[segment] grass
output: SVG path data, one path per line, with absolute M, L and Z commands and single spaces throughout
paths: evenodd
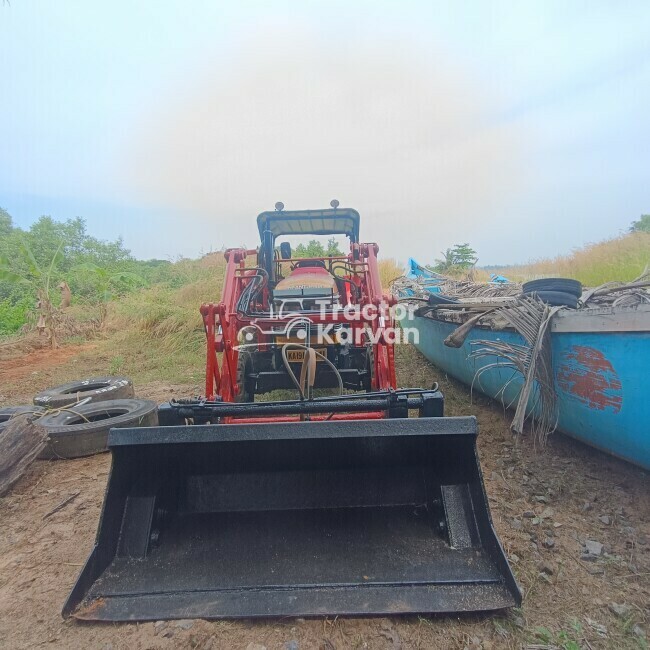
M 222 255 L 214 254 L 208 258 L 195 261 L 183 260 L 177 264 L 179 275 L 174 275 L 169 282 L 140 290 L 110 304 L 107 327 L 108 340 L 101 343 L 109 359 L 108 369 L 133 376 L 140 382 L 152 381 L 164 376 L 167 381 L 184 382 L 201 381 L 205 362 L 205 338 L 199 307 L 204 302 L 219 301 L 224 274 L 225 262 Z
M 583 628 L 581 624 L 576 618 L 570 622 L 571 630 L 562 629 L 556 633 L 543 626 L 539 626 L 534 629 L 533 641 L 540 641 L 550 647 L 560 648 L 563 650 L 581 650 L 582 646 L 583 632 Z
M 109 375 L 120 375 L 124 366 L 124 357 L 118 355 L 112 358 L 109 365 Z
M 611 281 L 630 281 L 641 275 L 650 262 L 650 233 L 636 232 L 619 237 L 588 245 L 583 248 L 574 250 L 570 255 L 534 261 L 528 264 L 503 267 L 492 271 L 502 274 L 515 281 L 523 281 L 544 277 L 564 277 L 576 279 L 586 286 L 596 286 Z
M 383 290 L 387 291 L 392 281 L 401 276 L 405 273 L 405 269 L 393 258 L 387 258 L 378 260 L 378 270 Z

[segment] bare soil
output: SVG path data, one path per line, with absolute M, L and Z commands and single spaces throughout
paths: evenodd
M 35 393 L 48 387 L 50 379 L 65 365 L 72 365 L 76 364 L 81 353 L 91 351 L 95 346 L 89 343 L 82 345 L 70 345 L 53 349 L 39 345 L 36 349 L 29 347 L 27 352 L 19 345 L 0 347 L 0 404 L 3 400 L 9 407 L 9 398 L 18 396 L 21 403 L 30 404 Z M 87 372 L 86 368 L 79 367 L 79 372 Z M 18 406 L 15 401 L 11 406 Z
M 39 647 L 125 649 L 166 648 L 317 649 L 366 648 L 553 648 L 647 648 L 643 635 L 650 631 L 650 476 L 641 470 L 555 433 L 544 450 L 534 448 L 529 438 L 513 439 L 508 429 L 509 418 L 497 404 L 478 397 L 472 402 L 466 388 L 444 377 L 410 346 L 399 346 L 399 384 L 428 386 L 436 379 L 445 393 L 447 415 L 477 414 L 480 428 L 478 447 L 494 523 L 524 594 L 523 608 L 494 616 L 304 619 L 228 622 L 189 621 L 136 624 L 91 624 L 61 619 L 60 609 L 93 543 L 110 465 L 108 454 L 73 461 L 35 461 L 9 494 L 0 500 L 0 648 Z M 16 362 L 0 358 L 0 405 L 28 403 L 35 392 L 57 383 L 108 370 L 106 354 L 89 355 L 87 346 L 69 346 L 56 351 L 41 350 L 19 356 Z M 200 385 L 168 384 L 163 380 L 139 386 L 135 376 L 137 396 L 159 400 L 199 393 Z M 587 539 L 603 544 L 603 553 L 591 562 L 581 558 Z M 55 508 L 75 494 L 65 507 L 50 515 Z

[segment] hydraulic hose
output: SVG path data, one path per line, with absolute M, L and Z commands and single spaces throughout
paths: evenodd
M 311 347 L 297 343 L 286 343 L 281 347 L 281 352 L 283 363 L 289 375 L 300 394 L 301 399 L 305 399 L 304 381 L 306 376 L 308 380 L 312 372 L 315 379 L 315 371 L 316 357 L 319 357 L 326 362 L 336 375 L 339 387 L 339 394 L 343 396 L 344 390 L 342 378 L 337 368 L 325 355 Z M 292 369 L 288 360 L 287 353 L 288 348 L 294 348 L 305 350 L 305 357 L 303 361 L 303 366 L 301 370 L 301 375 L 302 383 L 298 379 Z M 310 372 L 309 364 L 313 364 L 313 368 Z M 309 393 L 309 387 L 307 392 Z

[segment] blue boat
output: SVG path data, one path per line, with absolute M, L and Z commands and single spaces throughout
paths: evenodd
M 447 280 L 446 276 L 439 274 L 420 264 L 414 258 L 408 258 L 405 276 L 408 279 L 417 281 L 423 288 L 433 293 L 440 292 L 440 286 Z M 495 274 L 491 274 L 489 284 L 512 284 L 509 279 L 501 275 Z M 409 295 L 409 290 L 405 288 L 403 296 Z
M 446 280 L 445 276 L 439 274 L 417 263 L 413 258 L 409 258 L 407 264 L 407 271 L 405 275 L 408 279 L 415 280 L 424 289 L 432 293 L 440 293 L 440 287 Z M 404 289 L 403 296 L 413 295 L 412 290 Z
M 555 315 L 551 323 L 551 343 L 554 379 L 558 411 L 558 429 L 564 433 L 611 454 L 650 470 L 650 398 L 647 381 L 650 358 L 650 304 L 631 306 L 610 306 L 577 310 L 562 310 Z M 419 340 L 415 345 L 429 360 L 444 372 L 490 397 L 501 400 L 507 405 L 515 404 L 524 381 L 522 374 L 505 367 L 505 361 L 496 356 L 479 357 L 470 355 L 480 340 L 499 340 L 505 343 L 525 345 L 524 339 L 514 329 L 494 330 L 478 325 L 473 328 L 460 348 L 446 347 L 442 341 L 459 326 L 434 313 L 427 315 L 409 315 L 408 326 L 417 329 Z M 534 395 L 528 403 L 529 413 L 534 407 Z M 491 365 L 481 373 L 480 369 Z

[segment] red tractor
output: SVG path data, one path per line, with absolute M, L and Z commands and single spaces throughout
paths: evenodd
M 390 309 L 397 301 L 382 291 L 377 264 L 378 245 L 359 243 L 359 214 L 353 209 L 263 212 L 257 220 L 261 243 L 258 250 L 229 249 L 225 254 L 227 264 L 222 299 L 218 304 L 205 304 L 201 308 L 207 339 L 206 395 L 210 399 L 217 397 L 226 402 L 253 402 L 256 395 L 279 389 L 298 389 L 301 398 L 309 399 L 313 388 L 337 388 L 341 391 L 387 391 L 396 389 L 393 334 L 395 325 Z M 293 258 L 290 242 L 284 241 L 278 246 L 278 239 L 297 235 L 347 235 L 350 243 L 349 254 L 325 257 Z M 379 410 L 352 417 L 385 417 Z M 305 366 L 303 389 L 296 377 L 301 366 Z M 349 418 L 347 414 L 334 414 L 330 419 Z
M 475 448 L 477 429 L 475 417 L 443 417 L 443 397 L 437 389 L 397 389 L 395 380 L 392 299 L 383 294 L 378 272 L 376 244 L 359 243 L 359 213 L 332 203 L 332 209 L 288 212 L 264 212 L 257 218 L 261 244 L 257 250 L 229 249 L 222 301 L 201 306 L 207 341 L 206 397 L 172 401 L 158 407 L 159 426 L 110 430 L 109 439 L 113 463 L 95 546 L 62 611 L 84 620 L 120 621 L 198 618 L 391 614 L 493 610 L 520 604 L 522 598 L 492 525 Z M 304 258 L 293 257 L 286 235 L 346 235 L 350 241 L 349 254 Z M 277 389 L 296 389 L 297 398 L 254 399 Z

